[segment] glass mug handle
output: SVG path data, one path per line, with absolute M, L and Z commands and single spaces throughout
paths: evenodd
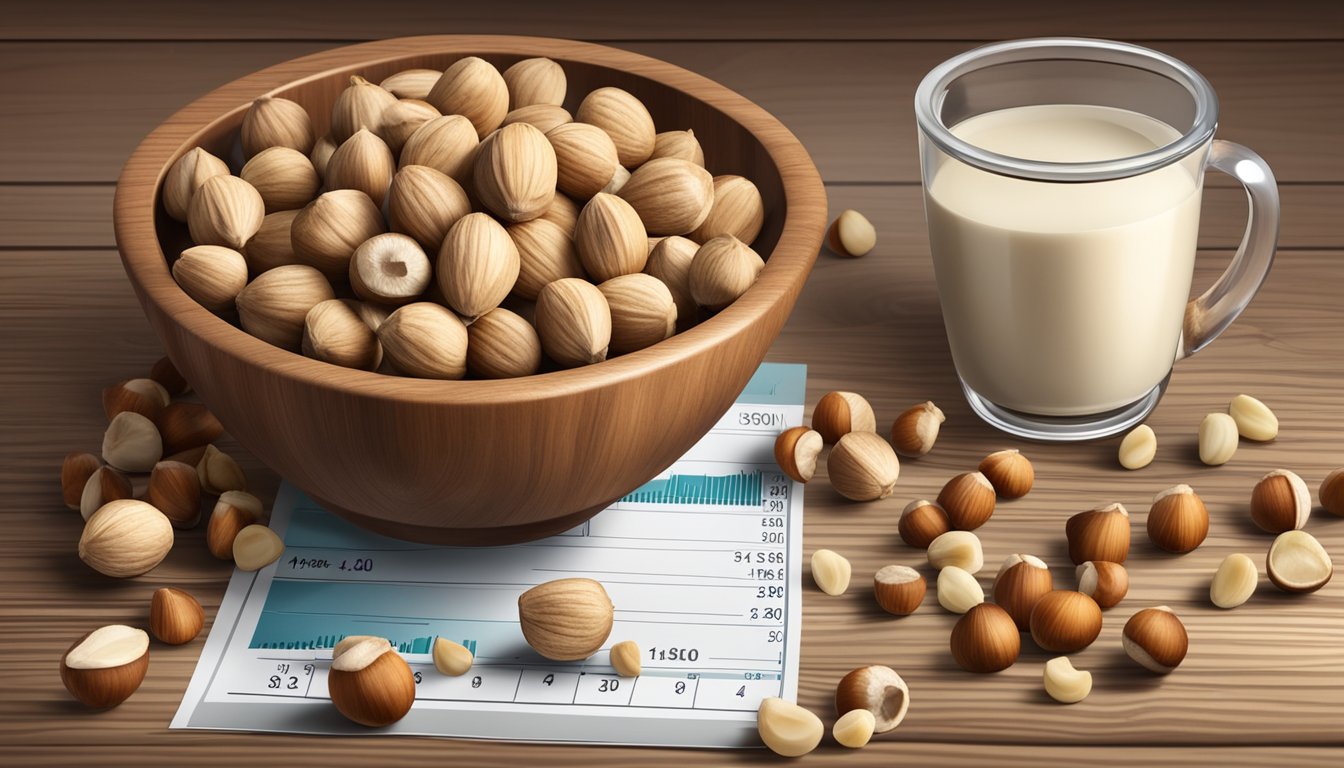
M 1260 156 L 1245 146 L 1224 140 L 1213 140 L 1207 165 L 1237 179 L 1246 190 L 1249 206 L 1249 217 L 1243 240 L 1229 266 L 1216 282 L 1204 294 L 1188 303 L 1184 319 L 1181 350 L 1177 358 L 1189 357 L 1204 347 L 1224 331 L 1243 311 L 1260 288 L 1272 264 L 1278 240 L 1280 212 L 1279 196 L 1273 172 Z

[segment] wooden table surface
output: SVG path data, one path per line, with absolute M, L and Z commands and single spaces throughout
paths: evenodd
M 412 738 L 338 738 L 167 731 L 203 643 L 155 649 L 148 678 L 133 699 L 107 714 L 87 713 L 64 693 L 56 673 L 60 653 L 76 636 L 102 623 L 145 623 L 150 592 L 169 584 L 197 593 L 212 617 L 231 571 L 205 554 L 201 530 L 186 532 L 164 565 L 139 580 L 113 581 L 89 571 L 75 555 L 81 520 L 59 501 L 58 466 L 67 450 L 97 450 L 103 425 L 98 392 L 107 383 L 142 374 L 161 353 L 123 276 L 112 236 L 111 202 L 117 171 L 143 134 L 197 95 L 255 69 L 315 50 L 371 38 L 441 31 L 539 34 L 596 40 L 656 56 L 717 79 L 774 112 L 809 148 L 826 181 L 833 212 L 857 207 L 878 225 L 879 247 L 862 261 L 824 254 L 770 359 L 809 364 L 809 403 L 832 388 L 868 395 L 884 423 L 912 403 L 933 398 L 949 417 L 933 455 L 905 463 L 895 497 L 875 504 L 846 504 L 820 480 L 807 487 L 805 552 L 832 547 L 853 560 L 856 584 L 845 597 L 825 597 L 805 580 L 800 702 L 830 721 L 833 686 L 850 667 L 877 662 L 897 668 L 913 689 L 909 716 L 900 728 L 854 754 L 828 742 L 807 760 L 818 765 L 1119 764 L 1338 765 L 1344 757 L 1344 578 L 1309 596 L 1285 596 L 1263 580 L 1251 603 L 1227 613 L 1207 604 L 1207 581 L 1224 555 L 1244 550 L 1261 563 L 1270 540 L 1251 525 L 1246 511 L 1251 485 L 1270 468 L 1293 468 L 1313 487 L 1344 460 L 1344 78 L 1344 3 L 1115 3 L 1095 8 L 1061 0 L 1033 3 L 675 3 L 646 8 L 625 2 L 496 4 L 319 2 L 182 4 L 158 0 L 131 10 L 87 0 L 7 10 L 0 42 L 0 411 L 0 511 L 0 760 L 11 765 L 417 764 L 708 764 L 770 761 L 769 753 L 538 746 Z M 922 219 L 911 104 L 914 85 L 931 66 L 982 41 L 1053 34 L 1111 37 L 1154 45 L 1207 74 L 1222 99 L 1221 135 L 1259 150 L 1279 174 L 1284 223 L 1276 267 L 1247 313 L 1212 347 L 1179 366 L 1164 401 L 1149 420 L 1162 442 L 1155 465 L 1133 474 L 1117 467 L 1116 440 L 1067 446 L 1022 444 L 979 423 L 961 398 L 944 338 Z M 1095 675 L 1094 692 L 1082 705 L 1056 706 L 1040 690 L 1044 654 L 1026 642 L 1020 662 L 997 676 L 974 676 L 955 668 L 946 646 L 954 618 L 932 600 L 911 618 L 893 619 L 874 609 L 868 578 L 884 563 L 924 564 L 896 535 L 897 514 L 909 499 L 932 496 L 946 479 L 1000 447 L 1021 447 L 1037 464 L 1037 488 L 1024 500 L 1006 503 L 983 529 L 987 587 L 1000 560 L 1014 551 L 1039 554 L 1071 585 L 1062 531 L 1066 517 L 1104 501 L 1122 501 L 1135 513 L 1130 597 L 1107 615 L 1101 638 L 1075 660 Z M 1207 469 L 1194 458 L 1197 423 L 1241 391 L 1258 395 L 1278 412 L 1283 431 L 1273 444 L 1244 444 L 1229 465 Z M 1151 494 L 1179 481 L 1193 484 L 1208 504 L 1214 523 L 1204 546 L 1180 558 L 1156 552 L 1141 531 Z M 1174 675 L 1154 678 L 1127 661 L 1119 645 L 1123 621 L 1138 608 L 1172 605 L 1190 630 L 1190 654 Z M 1241 239 L 1244 195 L 1215 175 L 1206 194 L 1196 283 L 1209 285 Z M 1339 557 L 1344 556 L 1344 521 L 1317 510 L 1306 528 Z M 278 478 L 244 456 L 253 483 L 272 495 Z

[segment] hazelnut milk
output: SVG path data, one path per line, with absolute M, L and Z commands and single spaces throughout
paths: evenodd
M 1193 272 L 1202 179 L 1193 163 L 1177 163 L 1129 178 L 1089 183 L 1045 183 L 997 175 L 951 160 L 938 167 L 926 189 L 926 214 L 943 315 L 954 361 L 963 380 L 985 398 L 1009 409 L 1050 416 L 1086 415 L 1121 407 L 1141 398 L 1167 375 L 1176 356 Z M 1142 154 L 1178 139 L 1179 131 L 1151 117 L 1112 107 L 1081 105 L 1033 105 L 976 115 L 951 128 L 953 134 L 982 149 L 1017 158 L 1062 163 L 1110 160 Z

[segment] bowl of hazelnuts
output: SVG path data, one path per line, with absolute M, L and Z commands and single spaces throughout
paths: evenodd
M 807 151 L 776 118 L 737 93 L 679 67 L 627 51 L 573 41 L 503 36 L 427 36 L 357 44 L 285 62 L 227 84 L 184 108 L 147 137 L 130 159 L 117 185 L 114 222 L 123 264 L 148 318 L 179 369 L 238 442 L 334 513 L 381 534 L 434 544 L 493 545 L 535 539 L 573 527 L 668 467 L 704 434 L 735 400 L 784 324 L 818 253 L 827 215 L 824 189 Z

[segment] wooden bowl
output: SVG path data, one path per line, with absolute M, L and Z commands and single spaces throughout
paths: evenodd
M 668 467 L 695 443 L 734 402 L 784 324 L 819 251 L 827 212 L 824 188 L 807 152 L 783 125 L 747 99 L 699 75 L 635 53 L 581 42 L 513 36 L 428 36 L 379 41 L 330 50 L 271 67 L 223 86 L 179 111 L 145 139 L 127 163 L 115 193 L 115 230 L 124 265 L 145 312 L 173 361 L 236 440 L 331 511 L 378 533 L 441 545 L 495 545 L 534 539 L 572 528 Z M 599 86 L 618 85 L 644 100 L 660 130 L 692 128 L 704 146 L 707 167 L 715 174 L 736 173 L 752 179 L 762 192 L 767 216 L 755 248 L 768 262 L 754 286 L 734 304 L 687 331 L 644 350 L 586 367 L 503 381 L 438 381 L 403 378 L 331 366 L 264 343 L 206 310 L 177 288 L 164 253 L 176 256 L 188 243 L 185 227 L 162 214 L 158 191 L 167 169 L 181 154 L 198 145 L 227 160 L 244 114 L 252 100 L 268 93 L 295 100 L 311 112 L 319 135 L 325 133 L 331 104 L 354 73 L 376 81 L 405 68 L 443 68 L 466 55 L 478 55 L 501 67 L 534 55 L 559 60 L 568 76 L 571 112 L 584 94 Z

